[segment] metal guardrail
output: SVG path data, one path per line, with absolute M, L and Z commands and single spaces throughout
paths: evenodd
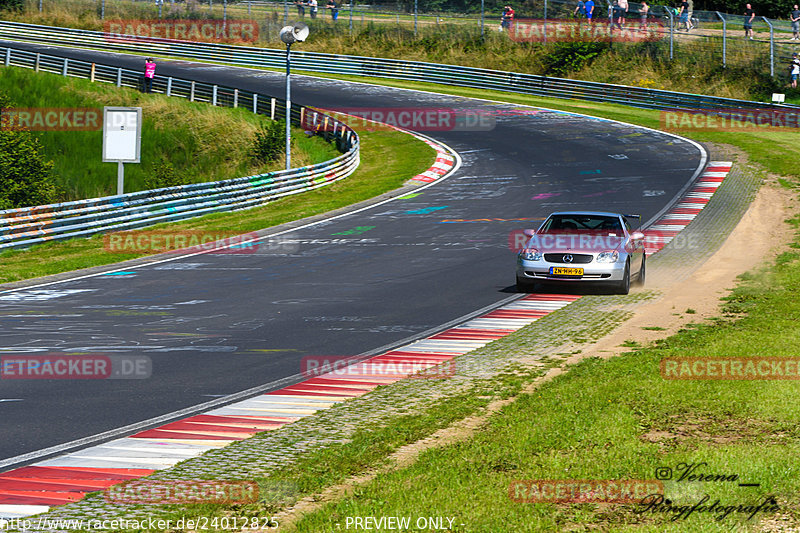
M 335 141 L 343 154 L 331 160 L 305 167 L 228 180 L 171 187 L 106 197 L 0 211 L 0 250 L 28 246 L 48 241 L 89 236 L 98 233 L 138 228 L 164 222 L 171 222 L 216 212 L 238 210 L 256 206 L 281 197 L 314 189 L 348 176 L 357 168 L 360 158 L 359 137 L 350 127 L 319 112 L 295 105 L 292 109 L 292 123 L 314 127 L 319 124 L 322 134 Z M 244 107 L 279 120 L 285 117 L 285 101 L 239 89 L 174 78 L 155 78 L 153 91 L 220 106 Z M 0 60 L 4 65 L 22 67 L 130 87 L 138 88 L 143 73 L 115 67 L 8 48 L 0 47 Z
M 600 83 L 461 66 L 389 59 L 298 51 L 292 53 L 293 68 L 309 72 L 350 75 L 432 83 L 550 97 L 614 103 L 650 109 L 783 109 L 800 107 L 765 103 L 620 85 Z M 50 27 L 0 21 L 0 39 L 40 43 L 198 60 L 240 66 L 283 69 L 285 58 L 283 50 L 210 43 L 188 42 L 150 38 L 146 40 L 107 35 L 103 32 L 68 28 Z

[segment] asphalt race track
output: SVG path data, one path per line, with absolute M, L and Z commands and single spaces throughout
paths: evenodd
M 277 247 L 260 246 L 254 253 L 204 254 L 136 269 L 0 294 L 0 354 L 73 354 L 146 355 L 154 362 L 150 379 L 74 380 L 0 380 L 0 460 L 106 431 L 299 373 L 304 355 L 357 355 L 406 338 L 508 297 L 513 293 L 515 255 L 507 243 L 510 231 L 538 225 L 537 219 L 560 209 L 591 209 L 641 213 L 645 222 L 667 206 L 695 173 L 704 157 L 696 145 L 665 134 L 607 121 L 548 111 L 519 112 L 520 107 L 410 91 L 297 76 L 293 77 L 293 102 L 329 108 L 424 107 L 486 110 L 494 119 L 493 127 L 478 131 L 446 131 L 424 132 L 460 152 L 464 165 L 452 176 L 410 198 L 400 199 L 282 236 L 288 241 Z M 281 96 L 284 91 L 283 75 L 237 68 L 159 61 L 157 75 L 183 77 Z M 143 67 L 143 58 L 12 43 L 14 46 L 134 69 Z

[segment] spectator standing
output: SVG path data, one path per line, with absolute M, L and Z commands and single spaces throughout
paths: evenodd
M 144 83 L 144 90 L 147 94 L 152 92 L 152 84 L 156 68 L 156 65 L 151 56 L 149 59 L 148 57 L 145 64 Z
M 315 19 L 317 15 L 318 5 L 318 4 L 317 0 L 308 0 L 308 5 L 310 9 L 310 15 L 312 19 Z
M 745 38 L 749 37 L 750 40 L 753 40 L 752 22 L 755 16 L 754 10 L 752 8 L 750 3 L 746 4 L 744 25 L 743 25 L 745 32 Z
M 689 15 L 689 5 L 687 0 L 682 0 L 680 5 L 679 18 L 680 23 L 683 23 L 685 27 L 685 31 L 688 32 L 690 30 Z
M 587 19 L 591 22 L 593 21 L 593 17 L 595 8 L 595 5 L 594 0 L 586 0 L 585 3 L 585 10 Z
M 791 23 L 793 34 L 792 40 L 800 40 L 800 11 L 797 4 L 795 4 L 790 14 Z
M 585 4 L 584 0 L 578 0 L 577 6 L 576 7 L 573 13 L 573 16 L 578 18 L 582 18 L 586 16 L 586 13 Z
M 694 29 L 694 25 L 692 21 L 693 17 L 693 4 L 694 0 L 687 0 L 689 6 L 688 8 L 688 12 L 689 30 Z
M 618 4 L 621 10 L 619 25 L 624 25 L 626 20 L 627 14 L 629 7 L 628 0 L 618 0 Z
M 797 81 L 800 74 L 800 59 L 798 59 L 798 54 L 795 52 L 791 61 L 789 70 L 790 70 L 791 85 L 792 89 L 797 87 Z
M 645 30 L 647 27 L 647 20 L 649 9 L 649 5 L 644 1 L 643 1 L 639 10 L 640 18 L 640 29 Z
M 338 19 L 339 7 L 335 0 L 329 0 L 327 6 L 330 10 L 331 14 L 331 17 L 334 22 Z
M 511 5 L 505 5 L 501 18 L 501 30 L 510 30 L 514 17 L 515 13 Z
M 621 31 L 622 28 L 620 22 L 622 18 L 622 12 L 623 14 L 622 8 L 619 4 L 619 0 L 614 0 L 612 8 L 612 17 L 611 22 L 610 31 L 613 31 L 613 27 L 616 25 Z
M 306 18 L 306 9 L 304 3 L 303 5 L 303 0 L 295 0 L 293 4 L 297 6 L 297 16 L 301 18 Z

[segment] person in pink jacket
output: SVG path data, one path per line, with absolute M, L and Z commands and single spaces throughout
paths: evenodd
M 155 73 L 156 65 L 152 58 L 147 58 L 145 65 L 145 75 L 144 73 L 145 81 L 145 92 L 149 93 L 152 92 L 152 84 Z

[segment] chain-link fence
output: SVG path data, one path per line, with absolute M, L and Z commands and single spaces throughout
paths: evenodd
M 772 75 L 783 71 L 800 43 L 796 46 L 791 21 L 755 16 L 752 21 L 753 39 L 747 38 L 744 31 L 745 16 L 706 11 L 690 11 L 685 18 L 678 9 L 663 5 L 645 6 L 641 3 L 630 2 L 622 13 L 613 9 L 618 0 L 595 0 L 591 30 L 577 0 L 539 0 L 524 3 L 516 10 L 512 24 L 502 25 L 502 12 L 481 10 L 483 3 L 471 5 L 469 11 L 421 12 L 413 0 L 395 0 L 365 4 L 335 0 L 295 0 L 280 2 L 249 0 L 27 0 L 26 11 L 40 13 L 45 23 L 52 18 L 54 26 L 74 18 L 77 27 L 86 27 L 86 14 L 94 14 L 102 20 L 120 19 L 181 20 L 212 19 L 226 21 L 245 19 L 255 21 L 260 29 L 257 43 L 274 46 L 279 44 L 278 34 L 282 25 L 301 20 L 310 24 L 314 33 L 324 32 L 338 34 L 366 31 L 399 31 L 421 38 L 471 39 L 491 33 L 508 35 L 509 39 L 521 42 L 598 41 L 616 42 L 649 40 L 661 43 L 655 49 L 665 61 L 686 53 L 701 56 L 705 62 L 726 66 L 737 66 Z

